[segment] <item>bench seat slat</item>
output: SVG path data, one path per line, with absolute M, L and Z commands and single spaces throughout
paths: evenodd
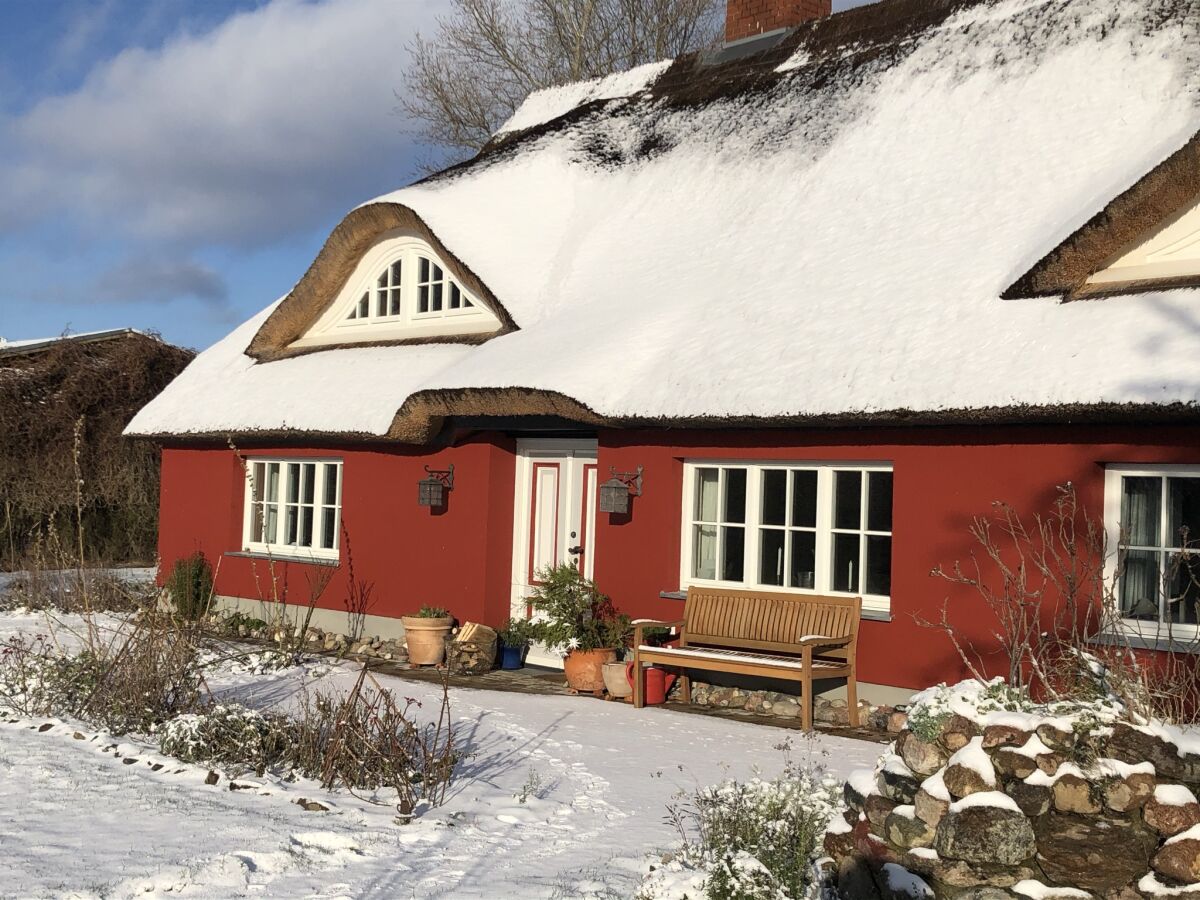
M 803 670 L 803 664 L 800 658 L 779 656 L 749 651 L 699 647 L 676 648 L 641 645 L 638 649 L 643 657 L 666 657 L 678 660 L 682 663 L 688 659 L 707 660 L 728 660 L 758 664 L 763 666 Z M 813 658 L 812 669 L 844 669 L 844 663 Z

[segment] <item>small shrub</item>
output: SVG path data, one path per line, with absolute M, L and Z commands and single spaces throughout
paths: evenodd
M 449 618 L 451 614 L 447 609 L 439 607 L 429 606 L 422 606 L 415 615 L 420 618 Z
M 541 639 L 548 645 L 564 651 L 605 649 L 622 647 L 630 628 L 630 618 L 618 612 L 609 597 L 603 593 L 573 565 L 563 564 L 537 572 L 540 583 L 530 599 L 533 608 L 546 618 L 538 624 Z
M 507 622 L 497 633 L 497 637 L 501 646 L 512 648 L 526 648 L 531 642 L 539 639 L 541 629 L 537 623 L 527 619 L 510 618 Z
M 812 865 L 819 853 L 824 832 L 841 803 L 841 784 L 819 766 L 798 764 L 786 756 L 784 770 L 777 778 L 766 780 L 757 777 L 745 782 L 730 780 L 699 790 L 685 802 L 670 808 L 670 816 L 684 842 L 678 859 L 686 868 L 704 873 L 704 896 L 713 900 L 783 900 L 806 897 L 817 882 Z M 656 895 L 653 879 L 644 886 L 639 896 L 647 899 Z
M 284 760 L 294 739 L 295 728 L 285 716 L 264 714 L 237 704 L 212 706 L 199 712 L 179 716 L 165 723 L 158 731 L 159 746 L 162 752 L 186 762 L 218 764 L 228 766 L 243 766 L 260 774 Z
M 166 583 L 166 589 L 173 604 L 181 616 L 194 621 L 203 618 L 208 612 L 213 596 L 213 570 L 202 552 L 198 552 L 175 561 Z

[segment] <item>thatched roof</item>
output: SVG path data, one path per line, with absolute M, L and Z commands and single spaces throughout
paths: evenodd
M 1198 191 L 1194 163 L 1200 124 L 1200 16 L 1193 0 L 883 0 L 744 48 L 691 56 L 600 83 L 535 94 L 478 158 L 351 212 L 293 292 L 208 351 L 130 426 L 143 434 L 306 433 L 426 440 L 444 418 L 463 415 L 553 415 L 591 424 L 731 425 L 1196 418 L 1200 389 L 1200 339 L 1176 324 L 1192 318 L 1198 292 L 1179 288 L 1089 303 L 1057 303 L 1115 251 Z M 342 285 L 361 243 L 397 215 L 406 217 L 502 315 L 505 331 L 482 344 L 339 348 L 281 360 L 280 356 Z

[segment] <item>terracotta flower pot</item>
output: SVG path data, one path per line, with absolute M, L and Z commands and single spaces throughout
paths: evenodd
M 603 669 L 605 663 L 614 661 L 616 657 L 616 649 L 598 649 L 594 650 L 571 650 L 564 660 L 564 673 L 569 687 L 574 691 L 594 693 L 603 690 L 605 684 Z
M 432 618 L 415 616 L 403 616 L 402 620 L 405 630 L 405 636 L 410 664 L 415 665 L 436 665 L 442 663 L 444 656 L 444 640 L 453 627 L 453 617 Z
M 604 684 L 610 696 L 621 699 L 631 696 L 633 689 L 626 672 L 626 663 L 618 661 L 606 662 L 602 667 Z

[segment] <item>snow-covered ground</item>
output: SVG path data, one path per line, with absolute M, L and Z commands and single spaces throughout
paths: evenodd
M 783 764 L 778 746 L 790 733 L 773 727 L 578 698 L 455 689 L 450 702 L 459 740 L 470 755 L 447 803 L 407 826 L 393 824 L 393 810 L 341 793 L 327 794 L 310 784 L 283 784 L 267 779 L 237 779 L 247 789 L 232 790 L 224 776 L 216 786 L 204 784 L 208 769 L 176 763 L 141 743 L 113 740 L 72 723 L 0 725 L 0 896 L 137 897 L 628 897 L 639 880 L 646 853 L 674 842 L 663 814 L 676 793 L 731 776 L 748 776 L 756 766 L 773 775 Z M 349 690 L 357 668 L 319 661 L 281 672 L 253 675 L 243 666 L 225 666 L 210 682 L 221 696 L 259 707 L 286 706 L 307 690 Z M 842 774 L 874 762 L 880 747 L 860 741 L 824 736 L 814 745 L 831 771 Z M 436 707 L 438 689 L 423 683 L 381 676 L 383 685 Z M 0 639 L 18 630 L 47 630 L 41 616 L 2 615 Z M 301 797 L 330 805 L 328 812 L 308 812 L 294 802 Z M 55 633 L 66 634 L 80 623 L 62 616 Z

